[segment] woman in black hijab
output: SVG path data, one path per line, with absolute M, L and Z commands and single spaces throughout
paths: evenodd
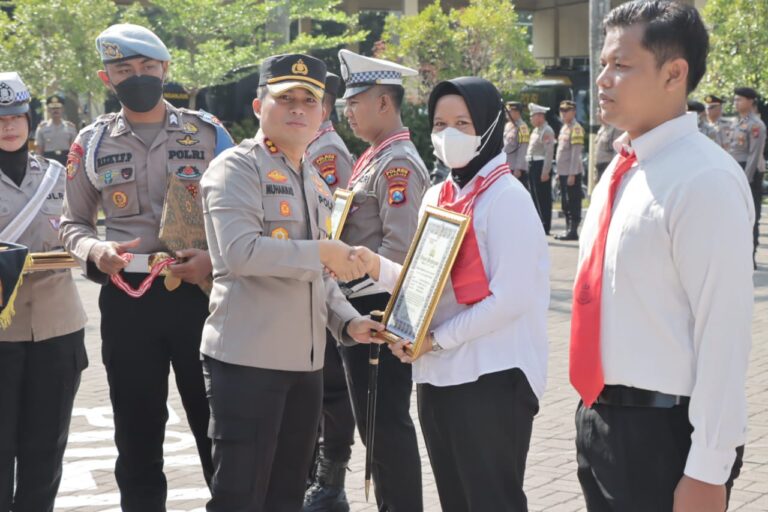
M 13 302 L 15 313 L 8 321 L 0 321 L 0 378 L 0 510 L 52 512 L 62 473 L 62 461 L 67 440 L 74 398 L 87 360 L 84 342 L 85 314 L 70 270 L 47 270 L 24 275 Z M 62 251 L 58 231 L 67 173 L 60 163 L 29 153 L 27 147 L 29 132 L 29 92 L 16 72 L 0 72 L 0 241 L 24 245 L 32 252 Z
M 522 486 L 533 421 L 546 380 L 547 353 L 546 316 L 549 303 L 549 259 L 545 235 L 529 194 L 511 174 L 503 151 L 503 103 L 497 89 L 485 79 L 469 77 L 441 82 L 432 92 L 428 105 L 435 155 L 452 170 L 445 183 L 432 187 L 425 195 L 422 206 L 435 205 L 469 215 L 472 220 L 435 313 L 421 355 L 415 359 L 406 353 L 407 341 L 389 345 L 392 351 L 403 363 L 413 363 L 413 379 L 417 384 L 419 416 L 444 512 L 526 511 L 527 501 Z M 361 249 L 361 257 L 369 262 L 369 274 L 391 293 L 401 271 L 400 265 Z

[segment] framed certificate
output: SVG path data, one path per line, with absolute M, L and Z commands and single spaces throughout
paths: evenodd
M 354 195 L 352 191 L 344 189 L 336 189 L 333 195 L 333 209 L 331 215 L 331 234 L 330 238 L 334 240 L 339 240 L 347 217 L 349 213 Z
M 378 335 L 389 342 L 405 340 L 412 343 L 409 353 L 418 357 L 423 342 L 428 332 L 429 326 L 470 222 L 470 217 L 435 207 L 428 206 L 419 226 L 388 304 L 382 322 L 386 329 Z

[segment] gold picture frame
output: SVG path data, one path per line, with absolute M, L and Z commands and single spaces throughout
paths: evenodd
M 468 216 L 429 205 L 422 217 L 406 258 L 403 267 L 384 314 L 382 322 L 386 329 L 377 335 L 390 343 L 406 340 L 412 343 L 407 353 L 415 358 L 421 355 L 421 349 L 432 319 L 471 220 Z
M 333 207 L 331 215 L 331 229 L 330 238 L 333 240 L 339 240 L 345 223 L 351 207 L 354 195 L 352 191 L 344 189 L 335 189 L 333 196 Z

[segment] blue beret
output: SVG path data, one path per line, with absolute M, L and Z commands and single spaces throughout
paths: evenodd
M 117 24 L 111 26 L 102 32 L 96 39 L 96 47 L 103 63 L 110 63 L 120 61 L 135 57 L 144 57 L 162 61 L 170 61 L 171 57 L 167 48 L 157 35 L 148 29 L 134 24 Z

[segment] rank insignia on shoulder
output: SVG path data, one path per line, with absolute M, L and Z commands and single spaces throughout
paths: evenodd
M 121 209 L 126 207 L 128 202 L 128 197 L 123 191 L 117 191 L 112 194 L 112 199 L 113 203 L 117 208 Z
M 189 165 L 179 167 L 176 173 L 177 176 L 182 179 L 197 179 L 201 177 L 201 173 L 197 167 Z
M 190 122 L 184 122 L 183 125 L 182 129 L 182 133 L 195 135 L 194 134 L 198 133 L 199 129 L 196 125 Z
M 287 230 L 284 228 L 275 228 L 271 233 L 271 237 L 276 239 L 283 240 L 288 240 L 289 236 Z
M 186 134 L 183 138 L 179 139 L 177 139 L 177 142 L 183 146 L 191 146 L 196 144 L 200 142 L 200 140 L 192 137 L 188 134 Z
M 288 181 L 288 177 L 277 169 L 271 171 L 267 174 L 267 178 L 271 181 L 278 183 L 284 183 Z

